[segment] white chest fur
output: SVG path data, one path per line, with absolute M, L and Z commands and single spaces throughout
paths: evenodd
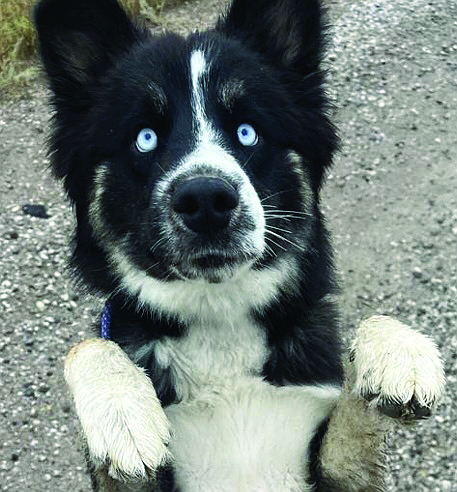
M 190 324 L 186 336 L 177 339 L 167 338 L 155 343 L 154 351 L 157 361 L 162 367 L 170 369 L 178 400 L 188 400 L 198 396 L 202 387 L 220 385 L 221 381 L 240 377 L 244 375 L 259 375 L 267 358 L 268 351 L 264 332 L 244 313 L 234 312 L 230 315 L 222 312 L 219 319 L 208 319 L 203 323 Z
M 297 386 L 275 387 L 257 378 L 241 378 L 232 379 L 228 378 L 219 385 L 203 388 L 197 398 L 172 405 L 165 410 L 174 432 L 169 450 L 173 453 L 177 485 L 182 491 L 191 492 L 305 492 L 311 488 L 307 483 L 307 453 L 309 444 L 318 426 L 329 413 L 339 394 L 339 389 L 333 387 Z
M 165 286 L 170 292 L 144 284 L 139 295 L 160 310 L 178 315 L 186 323 L 186 333 L 180 338 L 164 337 L 149 344 L 136 353 L 139 359 L 144 351 L 153 351 L 158 365 L 169 369 L 179 402 L 164 409 L 170 421 L 172 432 L 170 450 L 173 456 L 177 483 L 179 489 L 188 492 L 306 492 L 310 487 L 307 483 L 307 456 L 309 443 L 322 420 L 328 415 L 339 394 L 339 388 L 331 387 L 301 386 L 276 387 L 262 380 L 261 372 L 269 354 L 265 331 L 257 324 L 250 314 L 252 307 L 260 308 L 276 296 L 280 287 L 294 281 L 294 262 L 290 260 L 259 272 L 247 269 L 228 282 L 213 285 L 200 282 L 177 282 Z
M 304 492 L 310 489 L 307 483 L 307 453 L 309 444 L 318 426 L 328 414 L 339 394 L 339 388 L 331 387 L 301 386 L 276 387 L 262 380 L 259 375 L 268 354 L 264 331 L 241 310 L 220 317 L 219 322 L 215 319 L 207 319 L 205 323 L 190 325 L 186 336 L 178 339 L 167 338 L 155 343 L 154 350 L 159 365 L 170 368 L 180 402 L 164 409 L 172 428 L 172 439 L 170 446 L 174 461 L 177 484 L 181 491 L 192 492 Z

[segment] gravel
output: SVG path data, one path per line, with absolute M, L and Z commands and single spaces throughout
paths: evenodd
M 342 286 L 341 302 L 348 339 L 358 320 L 376 313 L 393 315 L 435 338 L 446 363 L 447 387 L 445 396 L 434 417 L 411 428 L 399 429 L 389 438 L 389 490 L 425 492 L 457 491 L 457 432 L 456 428 L 457 350 L 457 8 L 455 0 L 363 0 L 343 2 L 330 2 L 333 40 L 328 57 L 329 92 L 336 105 L 335 115 L 344 144 L 324 190 L 323 207 L 334 237 Z M 46 104 L 44 84 L 40 81 L 20 99 L 0 101 L 0 371 L 0 490 L 14 492 L 63 491 L 89 491 L 89 480 L 79 448 L 79 428 L 62 376 L 62 358 L 72 344 L 88 334 L 103 301 L 88 296 L 74 285 L 65 267 L 74 216 L 58 185 L 49 175 L 45 145 L 50 111 Z M 168 26 L 206 25 L 223 2 L 216 0 L 200 0 L 166 12 Z

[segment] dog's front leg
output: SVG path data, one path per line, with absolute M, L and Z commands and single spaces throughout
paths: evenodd
M 358 329 L 350 353 L 344 390 L 330 418 L 327 431 L 321 446 L 318 490 L 324 492 L 379 492 L 384 490 L 384 453 L 386 433 L 397 423 L 401 424 L 430 416 L 432 409 L 444 391 L 444 371 L 439 352 L 431 339 L 386 316 L 377 316 L 363 322 Z
M 65 377 L 73 397 L 77 414 L 80 420 L 87 443 L 88 456 L 96 489 L 102 491 L 151 490 L 157 470 L 171 459 L 167 447 L 170 436 L 169 423 L 151 382 L 143 370 L 135 365 L 115 342 L 98 339 L 89 339 L 81 342 L 69 351 L 65 361 Z

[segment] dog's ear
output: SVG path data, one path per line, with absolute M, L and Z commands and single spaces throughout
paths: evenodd
M 138 41 L 146 36 L 145 32 L 132 23 L 117 0 L 42 0 L 35 9 L 35 22 L 38 34 L 40 53 L 53 90 L 58 98 L 66 95 L 74 97 L 77 90 L 83 88 L 105 73 L 122 53 L 126 52 Z
M 234 0 L 226 15 L 219 22 L 218 29 L 229 36 L 237 38 L 248 44 L 253 50 L 263 55 L 273 64 L 303 74 L 311 73 L 318 69 L 321 60 L 324 35 L 322 9 L 320 0 Z
M 295 133 L 299 138 L 294 142 L 293 147 L 299 154 L 307 156 L 307 171 L 310 175 L 313 189 L 318 191 L 322 183 L 325 170 L 331 165 L 333 153 L 339 147 L 336 132 L 327 115 L 328 103 L 324 89 L 324 81 L 325 75 L 320 66 L 324 53 L 326 34 L 325 18 L 321 0 L 234 0 L 225 16 L 218 23 L 217 30 L 226 36 L 240 41 L 242 46 L 246 46 L 261 56 L 266 63 L 278 69 L 278 75 L 287 86 L 289 97 L 296 104 L 298 126 Z

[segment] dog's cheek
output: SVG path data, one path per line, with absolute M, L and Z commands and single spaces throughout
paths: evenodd
M 107 162 L 98 165 L 95 171 L 91 190 L 89 196 L 88 218 L 97 238 L 104 241 L 110 241 L 119 240 L 133 234 L 140 228 L 139 224 L 146 222 L 143 217 L 147 214 L 149 206 L 147 190 L 137 185 L 131 180 L 121 176 L 117 176 L 113 169 L 114 165 Z
M 313 194 L 309 174 L 307 171 L 306 166 L 302 157 L 294 151 L 289 151 L 288 157 L 292 174 L 297 184 L 297 189 L 299 194 L 299 198 L 301 202 L 301 208 L 303 212 L 311 214 L 313 207 Z
M 90 224 L 93 230 L 95 237 L 100 241 L 110 240 L 109 233 L 103 214 L 104 206 L 103 202 L 106 186 L 108 174 L 109 173 L 107 165 L 100 165 L 95 171 L 92 187 L 89 197 L 88 218 Z

